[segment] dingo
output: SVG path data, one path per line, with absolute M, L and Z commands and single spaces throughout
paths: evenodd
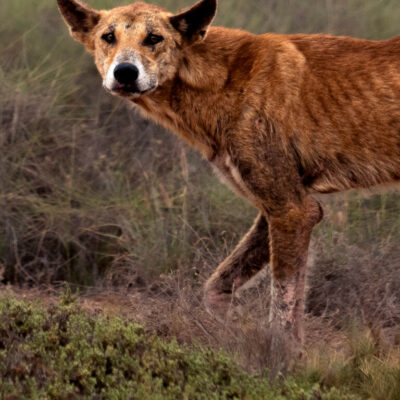
M 294 339 L 301 341 L 307 254 L 312 229 L 321 219 L 323 214 L 319 203 L 312 197 L 312 193 L 326 193 L 400 181 L 400 37 L 384 41 L 371 41 L 324 35 L 283 35 L 273 34 L 255 35 L 244 31 L 210 26 L 216 11 L 216 0 L 203 0 L 176 15 L 160 7 L 139 2 L 107 11 L 98 11 L 77 0 L 58 0 L 58 4 L 73 37 L 84 45 L 94 57 L 106 90 L 131 101 L 148 116 L 181 136 L 200 151 L 216 168 L 225 180 L 260 211 L 254 225 L 228 258 L 216 270 L 205 286 L 205 303 L 209 309 L 222 311 L 234 292 L 269 262 L 272 274 L 270 320 L 287 330 Z

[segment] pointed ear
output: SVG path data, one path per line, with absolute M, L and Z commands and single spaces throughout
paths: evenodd
M 179 31 L 186 40 L 190 43 L 194 43 L 195 41 L 204 39 L 208 28 L 212 21 L 215 15 L 217 6 L 217 0 L 201 0 L 191 8 L 176 15 L 170 17 L 170 22 L 175 29 Z
M 93 40 L 90 34 L 93 29 L 98 23 L 101 17 L 100 12 L 93 9 L 81 1 L 73 0 L 57 0 L 59 8 L 64 19 L 69 27 L 71 36 L 76 40 L 82 43 L 90 50 L 92 50 L 94 45 Z

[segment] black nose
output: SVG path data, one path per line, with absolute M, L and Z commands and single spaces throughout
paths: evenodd
M 123 84 L 121 85 L 126 85 L 134 83 L 137 79 L 139 74 L 139 70 L 138 69 L 135 65 L 128 63 L 122 63 L 118 65 L 117 65 L 114 70 L 114 76 L 118 83 Z

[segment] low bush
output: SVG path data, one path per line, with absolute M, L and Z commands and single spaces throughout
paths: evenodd
M 30 303 L 3 297 L 0 301 L 0 397 L 4 399 L 93 399 L 238 399 L 353 400 L 359 399 L 356 395 L 347 394 L 345 389 L 330 388 L 323 390 L 311 379 L 307 381 L 280 377 L 274 383 L 260 376 L 253 376 L 241 371 L 227 355 L 199 346 L 190 348 L 179 344 L 174 340 L 167 342 L 146 333 L 142 326 L 127 320 L 85 313 L 70 293 L 66 292 L 59 303 L 46 308 L 38 303 Z

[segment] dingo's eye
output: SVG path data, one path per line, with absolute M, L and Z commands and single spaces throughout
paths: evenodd
M 164 39 L 162 36 L 153 34 L 149 34 L 146 38 L 143 43 L 145 45 L 154 45 L 164 40 Z
M 104 34 L 103 34 L 101 38 L 106 42 L 109 44 L 110 44 L 114 43 L 116 38 L 115 37 L 114 33 L 112 32 Z

